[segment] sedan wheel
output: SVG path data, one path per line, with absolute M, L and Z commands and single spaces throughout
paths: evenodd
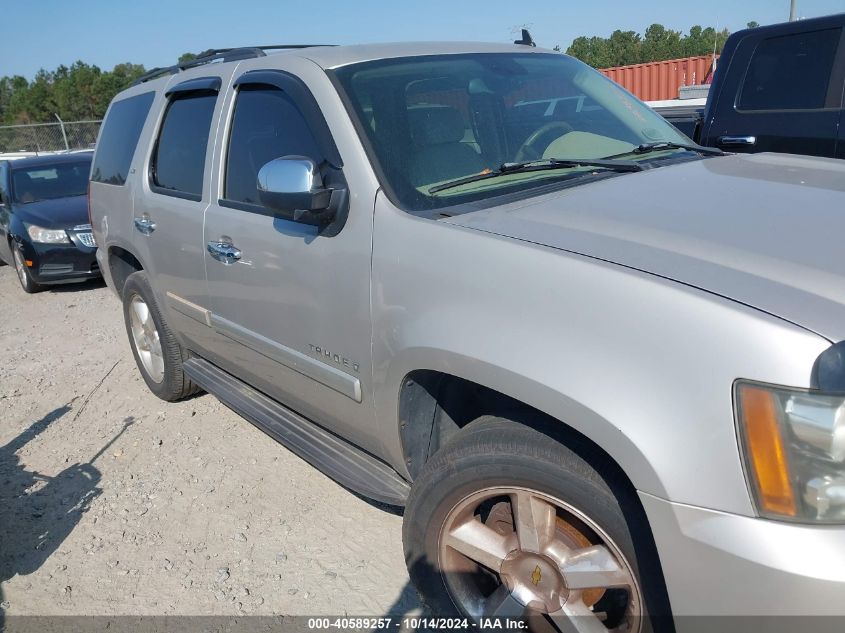
M 12 246 L 13 262 L 20 284 L 25 292 L 31 294 L 37 292 L 43 288 L 32 279 L 23 254 L 18 246 Z

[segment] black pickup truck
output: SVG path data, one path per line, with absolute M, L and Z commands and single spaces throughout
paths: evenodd
M 845 83 L 845 13 L 834 15 L 744 30 L 732 34 L 726 43 L 704 108 L 680 106 L 656 109 L 663 116 L 696 142 L 734 152 L 755 152 L 768 151 L 845 158 L 845 114 L 842 109 Z

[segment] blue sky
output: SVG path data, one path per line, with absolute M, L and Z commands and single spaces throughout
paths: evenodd
M 149 67 L 173 64 L 181 53 L 220 47 L 280 43 L 319 42 L 342 44 L 393 41 L 441 40 L 511 41 L 516 27 L 527 25 L 540 46 L 568 45 L 578 35 L 608 35 L 615 29 L 642 31 L 654 21 L 674 29 L 687 30 L 692 24 L 717 25 L 737 31 L 753 19 L 764 25 L 787 20 L 790 0 L 532 0 L 493 0 L 470 2 L 455 0 L 425 0 L 414 2 L 378 0 L 321 0 L 317 2 L 273 0 L 5 0 L 3 10 L 3 33 L 0 37 L 0 76 L 18 74 L 31 78 L 39 68 L 51 69 L 80 59 L 107 69 L 128 60 Z M 798 16 L 811 17 L 845 11 L 845 0 L 798 0 Z

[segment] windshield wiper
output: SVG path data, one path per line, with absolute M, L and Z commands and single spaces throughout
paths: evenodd
M 449 181 L 429 188 L 428 192 L 432 194 L 462 185 L 515 173 L 523 173 L 580 167 L 595 167 L 618 172 L 635 172 L 645 170 L 644 166 L 636 162 L 601 158 L 602 159 L 565 159 L 551 158 L 540 160 L 508 163 L 504 163 L 497 169 Z
M 669 141 L 659 141 L 655 142 L 641 144 L 631 150 L 617 154 L 604 157 L 604 159 L 610 160 L 632 155 L 639 155 L 669 149 L 681 149 L 696 152 L 703 155 L 722 155 L 726 154 L 721 149 L 706 147 L 694 144 L 688 144 Z

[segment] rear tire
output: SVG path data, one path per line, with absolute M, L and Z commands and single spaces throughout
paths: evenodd
M 404 515 L 403 540 L 408 571 L 424 602 L 435 614 L 468 616 L 475 619 L 496 614 L 527 619 L 530 629 L 552 631 L 576 624 L 575 630 L 601 630 L 609 626 L 626 625 L 631 632 L 672 627 L 662 574 L 647 522 L 636 497 L 610 474 L 604 478 L 582 454 L 594 449 L 585 445 L 576 452 L 534 428 L 503 418 L 484 416 L 464 428 L 427 463 L 412 489 Z M 606 567 L 608 572 L 599 583 L 594 576 L 584 581 L 584 567 Z M 603 624 L 594 614 L 605 613 Z
M 140 372 L 150 390 L 157 396 L 166 401 L 176 401 L 198 392 L 199 388 L 184 373 L 182 363 L 186 356 L 180 343 L 168 326 L 156 302 L 146 274 L 143 270 L 131 274 L 127 279 L 122 292 L 125 324 L 133 355 Z
M 29 294 L 33 294 L 42 291 L 44 287 L 34 281 L 30 271 L 25 262 L 25 257 L 19 245 L 12 243 L 12 250 L 14 267 L 18 277 L 21 286 L 24 291 Z

